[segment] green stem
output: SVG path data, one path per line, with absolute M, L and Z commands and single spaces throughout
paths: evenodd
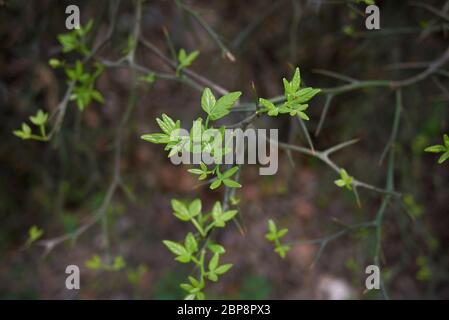
M 40 136 L 32 134 L 29 137 L 29 139 L 31 139 L 39 141 L 45 142 L 49 140 L 47 136 Z
M 202 237 L 205 237 L 206 234 L 201 226 L 195 218 L 192 218 L 192 223 L 198 231 Z

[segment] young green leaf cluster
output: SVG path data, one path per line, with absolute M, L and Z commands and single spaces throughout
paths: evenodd
M 188 54 L 186 53 L 185 49 L 180 49 L 179 53 L 178 54 L 178 64 L 176 70 L 176 75 L 179 76 L 181 71 L 185 68 L 190 66 L 198 56 L 200 52 L 196 50 Z
M 217 100 L 209 88 L 205 88 L 202 95 L 201 102 L 202 109 L 207 113 L 206 124 L 210 120 L 215 121 L 224 117 L 230 113 L 231 109 L 237 101 L 241 95 L 240 91 L 228 93 L 221 97 Z
M 57 38 L 61 45 L 62 45 L 62 49 L 64 53 L 68 53 L 74 51 L 75 51 L 85 56 L 89 55 L 89 51 L 86 44 L 86 38 L 87 34 L 91 31 L 93 24 L 93 20 L 89 20 L 86 25 L 67 33 L 58 35 Z
M 301 81 L 299 68 L 296 68 L 293 78 L 290 82 L 285 78 L 283 79 L 285 102 L 277 106 L 269 100 L 262 98 L 259 99 L 259 103 L 264 107 L 259 112 L 266 112 L 270 116 L 278 116 L 278 114 L 289 114 L 293 116 L 297 115 L 305 120 L 309 120 L 308 115 L 304 111 L 309 107 L 307 103 L 309 101 L 322 90 L 309 87 L 300 89 Z
M 102 65 L 97 63 L 95 66 L 95 71 L 91 73 L 85 70 L 85 66 L 81 60 L 77 60 L 74 66 L 71 66 L 64 61 L 56 58 L 51 58 L 48 63 L 53 68 L 63 68 L 67 76 L 69 83 L 73 84 L 73 89 L 69 90 L 70 94 L 70 100 L 75 100 L 78 107 L 81 111 L 93 101 L 104 103 L 104 99 L 101 93 L 95 89 L 95 83 L 98 77 L 100 76 L 104 69 Z M 58 35 L 58 40 L 62 46 L 63 53 L 77 52 L 86 58 L 90 53 L 87 47 L 86 35 L 91 31 L 94 22 L 91 20 L 84 26 L 65 34 Z M 22 123 L 22 128 L 12 133 L 22 139 L 31 139 L 39 141 L 48 141 L 50 137 L 46 135 L 45 128 L 48 118 L 48 114 L 39 110 L 35 117 L 29 117 L 32 123 L 39 127 L 40 135 L 33 134 L 31 128 L 26 123 Z
M 102 95 L 99 91 L 95 89 L 95 83 L 97 79 L 102 73 L 105 67 L 100 64 L 95 64 L 95 70 L 92 74 L 85 70 L 83 65 L 81 61 L 77 60 L 73 68 L 67 66 L 65 69 L 66 74 L 69 80 L 74 83 L 74 88 L 69 100 L 75 101 L 80 111 L 83 111 L 92 101 L 96 101 L 100 103 L 104 103 L 104 99 Z
M 99 255 L 93 255 L 90 259 L 85 262 L 85 266 L 90 269 L 93 270 L 115 271 L 118 271 L 122 269 L 126 266 L 126 262 L 124 260 L 122 256 L 117 256 L 115 257 L 113 262 L 109 264 L 110 263 L 107 263 L 103 262 Z
M 48 141 L 48 135 L 47 137 L 45 126 L 48 120 L 48 114 L 39 109 L 35 116 L 30 116 L 29 119 L 33 125 L 37 126 L 39 130 L 39 135 L 33 134 L 30 126 L 26 123 L 22 123 L 21 129 L 13 131 L 13 134 L 20 138 L 24 140 L 31 139 L 39 141 Z
M 427 147 L 424 151 L 426 152 L 435 153 L 443 153 L 438 160 L 438 163 L 441 164 L 446 161 L 449 157 L 449 137 L 446 133 L 445 135 L 444 133 L 443 140 L 444 145 L 435 145 Z
M 26 242 L 25 246 L 28 247 L 42 236 L 44 232 L 43 230 L 34 225 L 28 230 L 28 238 Z
M 218 163 L 221 157 L 232 150 L 226 147 L 217 149 L 213 147 L 212 139 L 216 139 L 216 135 L 211 135 L 209 139 L 205 138 L 205 131 L 214 128 L 208 124 L 211 121 L 215 121 L 222 118 L 227 115 L 240 96 L 242 92 L 231 92 L 221 97 L 217 100 L 209 88 L 205 88 L 202 95 L 201 102 L 202 109 L 206 112 L 207 116 L 205 123 L 203 123 L 203 119 L 200 117 L 194 121 L 189 135 L 182 135 L 180 130 L 181 124 L 179 120 L 175 121 L 164 113 L 161 118 L 155 118 L 162 132 L 142 135 L 141 138 L 146 141 L 157 144 L 164 144 L 169 158 L 181 152 L 189 152 L 193 154 L 209 153 Z M 221 184 L 233 188 L 238 188 L 242 186 L 236 181 L 230 178 L 239 170 L 237 166 L 231 168 L 223 172 L 220 165 L 218 164 L 211 168 L 201 162 L 197 168 L 189 169 L 189 172 L 199 176 L 199 180 L 205 180 L 209 175 L 216 176 L 210 186 L 210 189 L 217 189 Z M 225 126 L 221 126 L 217 129 L 221 133 L 220 137 L 223 142 Z
M 95 89 L 95 83 L 97 79 L 101 74 L 105 68 L 100 64 L 95 64 L 95 71 L 91 73 L 85 70 L 84 64 L 78 59 L 73 67 L 68 65 L 63 60 L 62 62 L 57 59 L 53 58 L 48 62 L 53 68 L 64 67 L 64 69 L 69 81 L 74 83 L 74 88 L 70 97 L 70 100 L 76 101 L 78 107 L 81 111 L 93 101 L 104 103 L 104 99 L 101 93 Z M 84 56 L 88 56 L 90 52 L 87 48 L 86 43 L 86 37 L 92 28 L 92 19 L 84 27 L 65 34 L 58 35 L 58 39 L 63 47 L 63 52 L 66 53 L 73 51 L 77 52 Z
M 185 299 L 204 299 L 204 295 L 203 291 L 206 279 L 215 282 L 232 267 L 232 264 L 220 264 L 220 256 L 226 251 L 221 245 L 214 243 L 208 238 L 208 234 L 215 228 L 221 228 L 225 227 L 226 223 L 235 217 L 238 211 L 234 210 L 223 211 L 220 202 L 216 202 L 213 207 L 211 212 L 207 213 L 202 213 L 202 204 L 200 199 L 196 199 L 187 204 L 174 198 L 171 203 L 174 216 L 182 221 L 186 222 L 190 221 L 196 230 L 195 234 L 189 231 L 182 243 L 168 240 L 163 241 L 164 245 L 175 255 L 175 260 L 181 263 L 193 263 L 199 271 L 198 279 L 192 276 L 188 277 L 190 283 L 184 283 L 179 286 L 187 292 Z
M 375 0 L 355 0 L 356 3 L 363 3 L 367 5 L 371 5 L 375 4 Z
M 285 258 L 286 254 L 290 249 L 290 245 L 281 244 L 281 243 L 280 239 L 285 236 L 288 231 L 287 227 L 280 230 L 279 231 L 275 223 L 272 219 L 268 219 L 268 231 L 266 235 L 265 234 L 266 239 L 274 243 L 275 247 L 275 251 L 281 258 Z
M 219 277 L 231 268 L 231 264 L 220 265 L 220 255 L 226 251 L 222 246 L 211 242 L 208 236 L 214 228 L 222 228 L 237 214 L 236 210 L 224 210 L 219 202 L 215 203 L 210 213 L 202 214 L 201 199 L 196 199 L 189 204 L 173 199 L 171 203 L 175 216 L 182 221 L 191 222 L 197 233 L 188 232 L 183 242 L 177 242 L 170 240 L 163 240 L 164 245 L 175 255 L 175 260 L 181 263 L 192 263 L 199 269 L 199 278 L 189 276 L 189 283 L 182 283 L 180 287 L 187 291 L 186 299 L 204 299 L 205 278 L 211 281 L 217 281 Z M 229 114 L 232 108 L 241 96 L 241 92 L 230 92 L 217 99 L 209 88 L 204 88 L 201 98 L 201 106 L 207 116 L 204 122 L 201 117 L 195 120 L 188 135 L 180 135 L 181 124 L 179 120 L 175 121 L 165 114 L 155 120 L 163 132 L 141 135 L 142 139 L 155 144 L 164 144 L 169 158 L 180 152 L 187 151 L 193 154 L 207 152 L 216 159 L 230 151 L 226 146 L 217 154 L 213 154 L 216 150 L 207 139 L 203 140 L 203 134 L 206 130 L 213 129 L 209 122 L 218 120 Z M 308 107 L 307 102 L 315 96 L 320 90 L 311 88 L 300 89 L 301 80 L 298 67 L 291 82 L 284 79 L 285 103 L 280 106 L 276 106 L 268 100 L 260 99 L 261 104 L 267 107 L 260 112 L 267 112 L 269 116 L 275 116 L 281 113 L 288 113 L 293 116 L 297 115 L 304 119 L 310 119 L 304 112 Z M 211 181 L 210 189 L 216 189 L 222 185 L 232 188 L 240 188 L 240 183 L 231 178 L 239 171 L 238 165 L 222 171 L 220 164 L 211 167 L 201 162 L 198 167 L 189 169 L 190 173 L 197 175 L 199 180 L 204 180 L 209 177 Z M 288 229 L 277 230 L 276 226 L 272 220 L 269 220 L 269 231 L 265 238 L 275 243 L 275 251 L 283 258 L 290 249 L 288 245 L 281 244 L 280 239 L 287 233 Z M 190 65 L 197 55 L 196 51 L 188 55 L 182 49 L 178 56 L 179 62 L 177 72 Z M 230 200 L 234 206 L 239 201 L 232 196 Z M 222 126 L 217 129 L 222 133 L 221 138 L 226 127 Z M 200 241 L 204 243 L 200 247 Z
M 339 187 L 344 187 L 351 191 L 353 190 L 352 186 L 353 182 L 353 177 L 349 175 L 345 169 L 340 169 L 340 179 L 334 181 L 335 184 Z
M 154 83 L 156 80 L 156 74 L 153 72 L 151 72 L 144 76 L 140 76 L 139 79 L 141 81 L 146 83 L 150 85 L 154 84 Z

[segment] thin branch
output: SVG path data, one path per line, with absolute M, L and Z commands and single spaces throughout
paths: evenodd
M 230 92 L 226 89 L 207 78 L 187 68 L 185 68 L 181 71 L 185 74 L 196 80 L 204 85 L 209 87 L 222 95 L 229 93 Z M 141 37 L 140 41 L 142 45 L 151 51 L 157 56 L 166 64 L 174 70 L 177 68 L 177 63 L 168 57 L 153 44 L 147 40 Z
M 251 21 L 251 23 L 246 26 L 234 39 L 231 44 L 231 47 L 235 49 L 241 46 L 241 44 L 245 42 L 250 35 L 271 15 L 277 11 L 281 6 L 283 4 L 287 2 L 286 0 L 279 0 L 272 2 L 268 9 Z
M 354 78 L 347 76 L 346 75 L 331 71 L 322 69 L 315 69 L 311 71 L 317 74 L 328 76 L 333 78 L 351 83 L 357 82 L 358 80 Z
M 402 110 L 402 93 L 400 89 L 399 88 L 396 92 L 396 105 L 393 126 L 390 138 L 385 147 L 380 158 L 379 163 L 380 165 L 383 161 L 383 160 L 396 139 L 399 125 L 400 118 Z
M 410 4 L 413 6 L 422 8 L 426 10 L 449 23 L 449 16 L 445 15 L 442 11 L 428 4 L 423 3 L 419 2 L 411 2 Z
M 304 120 L 298 115 L 297 114 L 297 118 L 300 125 L 302 131 L 305 136 L 307 142 L 311 150 L 314 152 L 315 148 L 305 123 L 304 124 Z
M 222 55 L 228 59 L 232 62 L 235 62 L 235 58 L 234 56 L 231 52 L 224 44 L 221 40 L 220 37 L 209 25 L 202 17 L 198 12 L 192 9 L 188 6 L 181 0 L 175 0 L 177 5 L 185 11 L 197 21 L 205 30 L 216 44 L 218 45 L 222 52 Z
M 276 141 L 270 139 L 270 143 L 276 143 L 280 148 L 294 151 L 317 158 L 321 160 L 337 173 L 339 173 L 341 169 L 338 165 L 329 158 L 329 155 L 334 152 L 350 145 L 354 144 L 357 140 L 352 140 L 330 148 L 326 150 L 322 151 L 313 150 L 298 146 Z M 353 187 L 356 188 L 361 187 L 373 191 L 384 194 L 388 194 L 396 196 L 400 196 L 400 194 L 396 192 L 383 189 L 361 181 L 353 177 Z
M 330 235 L 315 239 L 307 240 L 301 240 L 293 242 L 296 244 L 319 244 L 320 246 L 318 251 L 310 267 L 313 268 L 317 264 L 325 249 L 330 242 L 358 229 L 376 227 L 375 221 L 366 221 L 368 222 L 359 223 L 348 226 Z

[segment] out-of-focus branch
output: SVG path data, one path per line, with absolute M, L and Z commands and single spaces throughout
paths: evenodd
M 195 19 L 205 30 L 222 51 L 222 55 L 228 59 L 232 62 L 235 62 L 235 58 L 231 51 L 224 44 L 220 38 L 220 37 L 209 25 L 202 17 L 199 13 L 188 6 L 181 0 L 175 0 L 176 4 L 182 9 Z
M 58 133 L 62 125 L 65 115 L 68 104 L 73 90 L 75 86 L 75 82 L 71 81 L 68 85 L 67 89 L 62 99 L 55 110 L 50 116 L 50 120 L 51 119 L 55 118 L 53 126 L 48 136 L 50 140 L 54 135 Z M 112 2 L 110 9 L 110 24 L 106 35 L 92 50 L 82 61 L 83 65 L 88 62 L 95 57 L 96 53 L 100 51 L 112 37 L 116 27 L 118 11 L 120 4 L 121 0 L 116 0 Z
M 132 75 L 133 81 L 127 106 L 117 130 L 114 142 L 114 164 L 111 182 L 107 190 L 106 195 L 99 209 L 82 225 L 73 231 L 64 235 L 54 238 L 41 240 L 37 242 L 37 244 L 43 246 L 45 250 L 45 254 L 47 254 L 57 246 L 57 245 L 69 240 L 75 240 L 98 222 L 106 217 L 108 209 L 115 193 L 121 184 L 120 166 L 122 153 L 122 143 L 125 127 L 136 104 L 137 98 L 137 81 L 134 69 Z M 136 6 L 136 15 L 134 29 L 134 35 L 138 37 L 141 21 L 141 6 L 142 0 L 138 0 Z M 126 58 L 129 63 L 132 64 L 134 60 L 135 52 L 135 47 Z
M 182 71 L 184 74 L 210 88 L 222 95 L 229 93 L 229 91 L 216 83 L 205 77 L 185 67 Z M 171 59 L 167 56 L 152 43 L 142 37 L 140 40 L 143 46 L 150 50 L 157 56 L 166 64 L 174 70 L 177 68 L 177 63 Z
M 358 140 L 354 139 L 340 144 L 323 151 L 313 150 L 306 148 L 298 146 L 276 141 L 270 140 L 271 143 L 277 143 L 280 148 L 297 152 L 317 158 L 321 160 L 337 173 L 339 173 L 342 168 L 332 161 L 329 156 L 333 153 L 341 149 L 358 142 Z M 380 193 L 384 194 L 388 194 L 396 196 L 400 196 L 399 193 L 376 187 L 376 186 L 366 183 L 354 178 L 352 183 L 355 190 L 359 187 L 363 188 Z
M 417 7 L 422 8 L 433 14 L 438 17 L 446 21 L 447 22 L 449 22 L 449 16 L 447 16 L 444 12 L 439 9 L 436 8 L 429 4 L 420 2 L 411 2 L 410 4 L 413 6 Z

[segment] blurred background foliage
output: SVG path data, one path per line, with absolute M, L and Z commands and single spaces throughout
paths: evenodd
M 170 198 L 177 197 L 186 199 L 200 196 L 209 204 L 222 196 L 197 186 L 185 167 L 173 166 L 159 147 L 140 141 L 140 134 L 156 131 L 154 118 L 164 112 L 187 123 L 200 114 L 200 93 L 178 82 L 157 79 L 153 86 L 140 82 L 137 89 L 137 106 L 125 131 L 121 169 L 124 186 L 114 196 L 108 209 L 109 255 L 122 258 L 127 265 L 117 271 L 91 270 L 84 265 L 95 254 L 107 260 L 103 229 L 99 223 L 79 237 L 76 242 L 66 242 L 45 255 L 41 246 L 24 247 L 29 229 L 34 224 L 44 231 L 43 238 L 52 238 L 76 229 L 101 205 L 109 184 L 113 165 L 113 140 L 118 124 L 128 102 L 132 73 L 126 69 L 107 69 L 96 82 L 105 99 L 104 105 L 94 103 L 81 112 L 71 102 L 61 130 L 50 143 L 23 141 L 12 135 L 12 131 L 40 108 L 49 112 L 55 109 L 67 87 L 63 71 L 50 69 L 49 58 L 62 56 L 56 36 L 65 32 L 65 7 L 70 4 L 80 5 L 82 24 L 94 18 L 93 34 L 103 35 L 107 30 L 110 1 L 2 0 L 0 4 L 0 100 L 1 107 L 0 182 L 0 298 L 109 298 L 164 299 L 183 298 L 178 284 L 192 271 L 178 266 L 160 241 L 187 231 L 171 215 Z M 192 69 L 231 90 L 242 90 L 247 103 L 252 101 L 252 82 L 261 98 L 282 94 L 281 78 L 291 74 L 294 66 L 299 65 L 305 83 L 320 88 L 340 86 L 341 81 L 316 73 L 316 69 L 332 70 L 359 79 L 403 79 L 423 70 L 401 65 L 435 61 L 449 44 L 449 1 L 420 1 L 439 10 L 446 19 L 408 1 L 375 1 L 381 7 L 381 31 L 365 30 L 364 5 L 351 1 L 301 0 L 187 1 L 222 38 L 237 59 L 234 63 L 222 57 L 220 50 L 198 23 L 191 19 L 170 1 L 144 1 L 142 34 L 169 56 L 169 45 L 162 29 L 167 29 L 173 47 L 201 51 Z M 288 241 L 318 238 L 339 230 L 336 220 L 350 223 L 373 218 L 380 203 L 380 196 L 361 190 L 362 208 L 357 208 L 352 194 L 334 187 L 335 174 L 316 159 L 294 154 L 292 167 L 286 154 L 281 152 L 279 173 L 274 176 L 259 176 L 256 166 L 246 166 L 243 171 L 240 209 L 243 217 L 244 235 L 233 225 L 217 235 L 227 249 L 226 260 L 235 265 L 218 285 L 209 287 L 210 298 L 265 299 L 380 298 L 377 291 L 364 292 L 365 267 L 372 262 L 374 230 L 362 229 L 330 243 L 317 263 L 310 267 L 319 248 L 310 244 L 295 244 L 283 262 L 264 238 L 267 220 L 274 217 L 281 226 L 289 226 Z M 394 201 L 387 211 L 382 236 L 382 271 L 391 298 L 449 298 L 449 211 L 449 172 L 447 164 L 437 165 L 435 156 L 422 152 L 425 147 L 441 142 L 442 134 L 449 131 L 449 71 L 445 65 L 446 76 L 439 75 L 403 89 L 403 115 L 396 147 L 395 185 L 403 195 L 402 201 Z M 335 161 L 363 180 L 379 186 L 384 186 L 385 164 L 379 165 L 379 158 L 390 136 L 394 112 L 394 93 L 387 88 L 367 88 L 337 96 L 332 101 L 320 135 L 312 139 L 319 150 L 358 137 L 359 143 L 335 155 Z M 98 55 L 111 60 L 117 59 L 126 46 L 134 17 L 133 1 L 121 1 L 114 37 Z M 286 116 L 259 123 L 263 127 L 280 128 L 280 140 L 302 145 L 307 143 L 297 126 Z M 72 292 L 65 289 L 65 267 L 71 263 L 81 267 L 81 291 Z M 140 64 L 159 71 L 171 72 L 154 54 L 139 47 L 135 57 Z M 324 94 L 311 104 L 309 130 L 315 132 L 325 100 Z M 244 114 L 232 113 L 231 118 L 236 122 L 244 118 Z

